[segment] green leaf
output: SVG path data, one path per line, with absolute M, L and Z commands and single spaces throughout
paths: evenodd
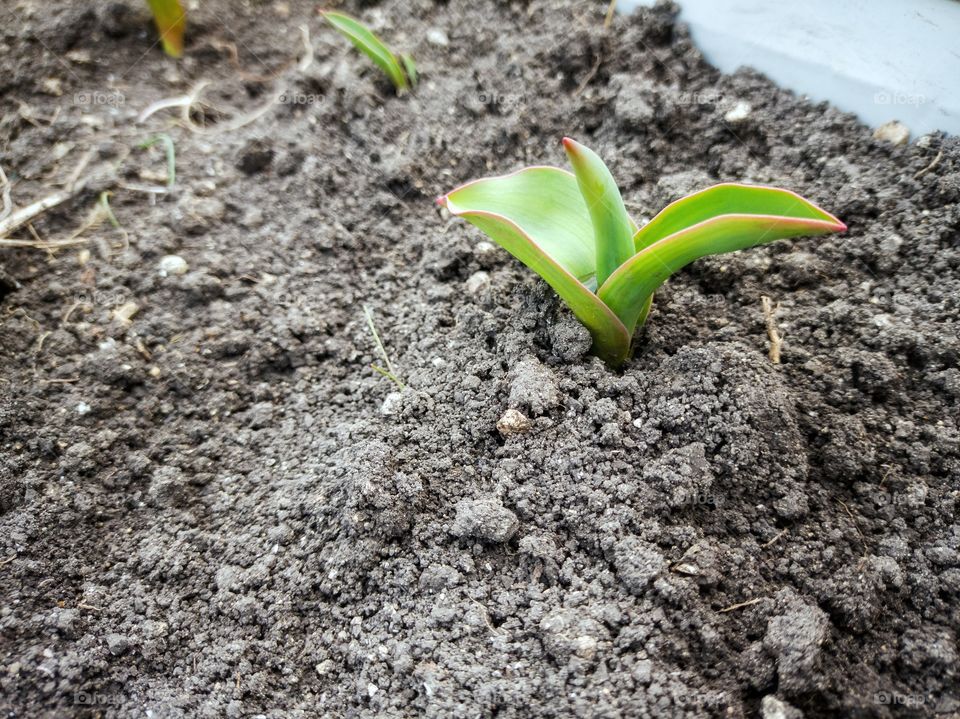
M 594 250 L 591 240 L 592 228 L 590 216 L 573 175 L 557 168 L 533 167 L 509 175 L 478 180 L 460 187 L 437 201 L 452 213 L 472 223 L 551 285 L 593 335 L 595 353 L 612 365 L 621 365 L 629 348 L 630 336 L 621 322 L 587 285 L 595 281 Z
M 657 214 L 653 219 L 634 235 L 635 248 L 637 252 L 669 235 L 693 225 L 720 215 L 735 214 L 767 215 L 818 220 L 834 223 L 846 229 L 837 219 L 794 192 L 774 187 L 745 185 L 736 183 L 722 183 L 684 197 L 670 204 Z
M 183 37 L 186 25 L 186 11 L 182 8 L 180 0 L 148 0 L 165 52 L 172 57 L 178 58 L 182 55 L 183 47 Z
M 402 62 L 411 86 L 414 87 L 418 84 L 419 76 L 415 63 L 412 57 L 409 53 L 401 53 L 400 58 Z
M 410 86 L 406 75 L 397 58 L 382 41 L 365 26 L 357 20 L 343 13 L 327 11 L 321 13 L 327 21 L 373 61 L 391 80 L 398 92 L 408 90 Z
M 176 160 L 175 147 L 172 139 L 167 133 L 161 133 L 139 144 L 140 149 L 148 149 L 159 142 L 163 144 L 165 152 L 167 164 L 167 187 L 174 187 L 176 180 Z
M 617 184 L 611 173 L 599 156 L 591 150 L 569 138 L 563 138 L 563 144 L 574 170 L 580 191 L 587 205 L 592 222 L 596 259 L 597 284 L 602 285 L 609 276 L 635 253 L 633 239 L 634 227 L 625 207 Z
M 599 298 L 617 314 L 631 335 L 644 319 L 649 300 L 655 290 L 671 275 L 689 263 L 704 256 L 731 252 L 789 237 L 821 235 L 846 230 L 844 224 L 798 195 L 774 188 L 756 188 L 740 185 L 722 185 L 696 194 L 670 206 L 636 234 L 644 248 L 611 275 L 598 291 Z M 691 214 L 683 218 L 678 212 L 678 208 L 691 207 Z M 711 213 L 729 212 L 712 217 L 703 207 L 712 207 Z M 704 196 L 711 200 L 700 207 L 696 205 Z M 664 236 L 664 228 L 675 231 Z M 717 198 L 724 198 L 722 203 L 716 204 Z M 737 196 L 744 199 L 738 205 Z M 690 224 L 692 218 L 700 221 Z

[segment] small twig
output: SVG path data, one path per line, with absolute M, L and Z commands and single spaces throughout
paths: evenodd
M 856 518 L 849 508 L 843 501 L 838 499 L 837 501 L 843 508 L 852 521 L 860 539 L 865 557 L 867 553 L 867 546 L 865 538 L 859 526 L 859 524 Z
M 727 613 L 739 609 L 754 605 L 764 600 L 764 597 L 759 597 L 729 606 L 725 608 L 719 610 L 720 613 Z
M 934 159 L 929 165 L 915 173 L 913 177 L 915 180 L 921 177 L 925 174 L 934 169 L 939 163 L 944 151 L 940 150 Z
M 768 548 L 778 541 L 782 537 L 788 533 L 789 529 L 784 529 L 769 541 L 760 546 L 762 550 Z
M 76 193 L 72 188 L 56 192 L 9 214 L 4 220 L 0 221 L 0 236 L 5 236 L 17 230 L 38 216 L 72 198 Z M 12 241 L 3 240 L 4 244 Z
M 182 106 L 181 111 L 181 123 L 194 134 L 212 134 L 233 131 L 253 122 L 270 110 L 279 100 L 283 93 L 276 93 L 265 103 L 249 113 L 235 117 L 231 120 L 219 123 L 210 129 L 194 122 L 190 115 L 192 106 L 199 98 L 201 92 L 209 83 L 203 82 L 198 84 L 193 93 L 193 102 Z
M 606 13 L 603 26 L 605 29 L 610 27 L 613 19 L 617 4 L 617 0 L 610 0 Z
M 386 365 L 386 369 L 379 367 L 376 365 L 370 365 L 373 369 L 394 382 L 398 385 L 401 391 L 405 390 L 405 385 L 398 377 L 394 369 L 374 324 L 372 312 L 368 306 L 364 305 L 363 309 L 368 327 L 374 338 L 378 350 Z
M 32 222 L 28 222 L 26 226 L 28 231 L 33 238 L 37 245 L 42 245 L 46 242 L 39 234 L 33 225 Z
M 489 618 L 489 613 L 486 607 L 477 600 L 476 599 L 472 599 L 479 609 L 481 617 L 491 633 L 497 636 L 502 636 L 505 632 L 498 631 L 498 629 L 493 626 Z
M 573 94 L 574 97 L 578 96 L 586 87 L 596 74 L 601 64 L 601 58 L 600 54 L 597 54 L 593 65 L 590 70 L 581 82 Z
M 77 608 L 89 610 L 94 611 L 98 611 L 96 612 L 102 611 L 101 608 L 81 602 L 77 603 Z
M 197 92 L 206 83 L 200 83 L 191 94 L 182 96 L 161 99 L 152 103 L 145 108 L 136 119 L 136 123 L 140 124 L 157 112 L 166 109 L 192 105 L 195 101 Z
M 3 560 L 0 560 L 0 566 L 4 566 L 9 563 L 16 559 L 18 555 L 15 554 Z
M 301 37 L 304 47 L 304 53 L 298 64 L 297 69 L 302 72 L 307 70 L 313 62 L 314 56 L 314 49 L 310 37 L 308 25 L 304 24 L 299 26 Z
M 51 330 L 43 333 L 38 337 L 35 354 L 39 355 L 42 351 L 45 340 L 52 334 Z
M 140 183 L 126 183 L 120 182 L 116 187 L 133 192 L 139 192 L 154 195 L 161 195 L 168 194 L 169 190 L 167 187 L 155 185 L 148 185 Z
M 1 211 L 0 209 L 0 220 L 5 219 L 12 212 L 11 189 L 9 181 L 1 165 L 0 168 L 0 183 L 2 183 L 2 200 L 3 206 Z
M 20 209 L 12 212 L 0 222 L 0 245 L 15 247 L 48 247 L 57 246 L 54 241 L 47 243 L 37 239 L 24 243 L 23 241 L 7 239 L 6 236 L 31 222 L 35 218 L 81 193 L 86 185 L 87 179 L 80 180 L 80 176 L 92 157 L 92 150 L 85 154 L 67 180 L 66 189 L 54 193 Z
M 769 355 L 770 361 L 774 364 L 780 364 L 781 358 L 781 349 L 783 341 L 776 323 L 775 314 L 779 307 L 779 303 L 774 307 L 770 297 L 763 295 L 761 299 L 763 311 L 766 323 L 767 332 L 770 342 Z
M 893 470 L 893 467 L 887 465 L 886 471 L 880 481 L 879 486 L 882 489 L 885 482 Z
M 44 250 L 53 250 L 85 243 L 89 240 L 85 238 L 79 237 L 78 238 L 46 241 L 37 239 L 25 240 L 21 240 L 5 238 L 0 239 L 0 247 L 25 248 L 30 248 Z
M 74 189 L 79 183 L 80 187 L 76 189 L 82 189 L 86 182 L 81 183 L 80 178 L 83 172 L 91 160 L 94 156 L 96 152 L 95 148 L 89 148 L 83 155 L 67 179 L 65 186 L 69 189 Z
M 44 379 L 40 381 L 51 384 L 70 383 L 80 381 L 81 378 L 77 377 L 72 378 L 66 378 L 48 379 Z

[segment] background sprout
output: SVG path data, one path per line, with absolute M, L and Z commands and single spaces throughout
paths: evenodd
M 182 55 L 183 47 L 183 37 L 186 25 L 186 12 L 181 5 L 180 0 L 148 0 L 165 52 L 172 57 L 178 58 Z
M 343 13 L 323 10 L 322 15 L 330 24 L 354 44 L 357 48 L 371 59 L 389 78 L 399 94 L 408 90 L 417 83 L 417 74 L 414 62 L 410 55 L 402 54 L 400 59 L 371 31 L 357 19 Z
M 614 368 L 622 364 L 628 356 L 633 332 L 645 322 L 655 290 L 671 275 L 697 258 L 730 252 L 790 237 L 819 235 L 846 230 L 844 223 L 795 193 L 780 188 L 723 183 L 695 193 L 670 204 L 642 228 L 637 228 L 627 213 L 614 178 L 601 159 L 586 147 L 566 137 L 563 143 L 575 173 L 552 167 L 531 167 L 503 176 L 481 179 L 465 184 L 437 200 L 453 214 L 472 223 L 549 283 L 592 334 L 594 352 Z

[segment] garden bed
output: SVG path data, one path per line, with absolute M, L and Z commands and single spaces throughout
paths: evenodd
M 955 507 L 959 482 L 960 143 L 935 133 L 898 148 L 877 140 L 852 116 L 790 94 L 749 70 L 723 76 L 704 62 L 667 5 L 603 24 L 605 3 L 417 1 L 344 7 L 370 22 L 392 46 L 412 52 L 424 78 L 414 94 L 401 97 L 316 16 L 314 3 L 204 3 L 192 16 L 186 58 L 177 65 L 150 46 L 149 18 L 139 3 L 12 4 L 2 27 L 0 148 L 18 206 L 50 194 L 78 167 L 87 189 L 33 223 L 44 241 L 70 237 L 106 190 L 122 231 L 104 223 L 83 233 L 90 241 L 54 252 L 0 248 L 0 578 L 0 708 L 14 716 L 457 716 L 926 716 L 957 711 L 960 543 Z M 631 361 L 614 372 L 588 353 L 590 337 L 543 283 L 467 224 L 440 213 L 433 198 L 469 179 L 535 164 L 565 165 L 563 135 L 583 140 L 607 159 L 638 222 L 688 191 L 730 180 L 790 187 L 848 224 L 845 235 L 791 241 L 696 262 L 660 289 Z M 137 125 L 137 115 L 155 100 L 183 95 L 205 80 L 206 134 L 171 125 L 179 110 L 161 110 Z M 164 183 L 164 148 L 136 146 L 163 131 L 176 146 L 176 185 L 159 196 L 125 188 Z M 382 362 L 363 316 L 367 304 L 404 390 L 370 368 Z M 763 295 L 777 303 L 783 362 L 770 362 Z M 527 431 L 504 435 L 496 424 L 511 407 L 531 420 Z M 315 60 L 301 63 L 301 24 L 307 26 Z M 158 269 L 169 254 L 187 262 L 186 274 Z

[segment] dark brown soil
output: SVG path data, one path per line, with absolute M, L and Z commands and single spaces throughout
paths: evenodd
M 0 9 L 0 161 L 19 207 L 57 190 L 85 155 L 86 191 L 33 223 L 43 240 L 65 239 L 82 225 L 105 187 L 126 236 L 106 223 L 85 232 L 87 243 L 57 251 L 0 248 L 0 707 L 9 717 L 346 717 L 832 717 L 957 716 L 960 567 L 958 399 L 960 395 L 960 143 L 936 134 L 897 148 L 878 142 L 851 115 L 792 96 L 751 71 L 722 76 L 704 62 L 668 6 L 601 26 L 606 3 L 462 1 L 346 4 L 418 61 L 424 80 L 414 95 L 397 98 L 369 64 L 322 24 L 312 3 L 204 1 L 193 14 L 186 58 L 178 64 L 160 54 L 143 3 L 6 1 Z M 850 225 L 846 235 L 790 242 L 697 262 L 661 289 L 632 361 L 615 373 L 587 354 L 588 336 L 545 286 L 472 227 L 440 215 L 432 198 L 464 181 L 533 164 L 563 164 L 561 136 L 580 138 L 608 159 L 639 222 L 682 193 L 725 179 L 782 185 L 810 197 Z M 184 94 L 204 80 L 203 135 L 176 124 L 177 109 L 135 120 L 152 101 Z M 161 131 L 173 137 L 177 158 L 173 191 L 153 196 L 123 187 L 165 182 L 164 148 L 136 146 Z M 773 297 L 786 341 L 779 367 L 769 361 L 761 295 Z M 369 368 L 380 363 L 361 306 L 369 305 L 405 391 Z M 508 407 L 531 418 L 529 432 L 503 437 L 495 426 Z M 161 276 L 160 259 L 175 253 L 189 264 L 187 274 Z M 304 23 L 315 47 L 312 65 L 298 69 Z M 730 126 L 723 116 L 739 100 L 753 106 L 748 119 Z M 113 311 L 129 302 L 139 309 L 127 323 Z M 233 120 L 273 104 L 242 127 Z

